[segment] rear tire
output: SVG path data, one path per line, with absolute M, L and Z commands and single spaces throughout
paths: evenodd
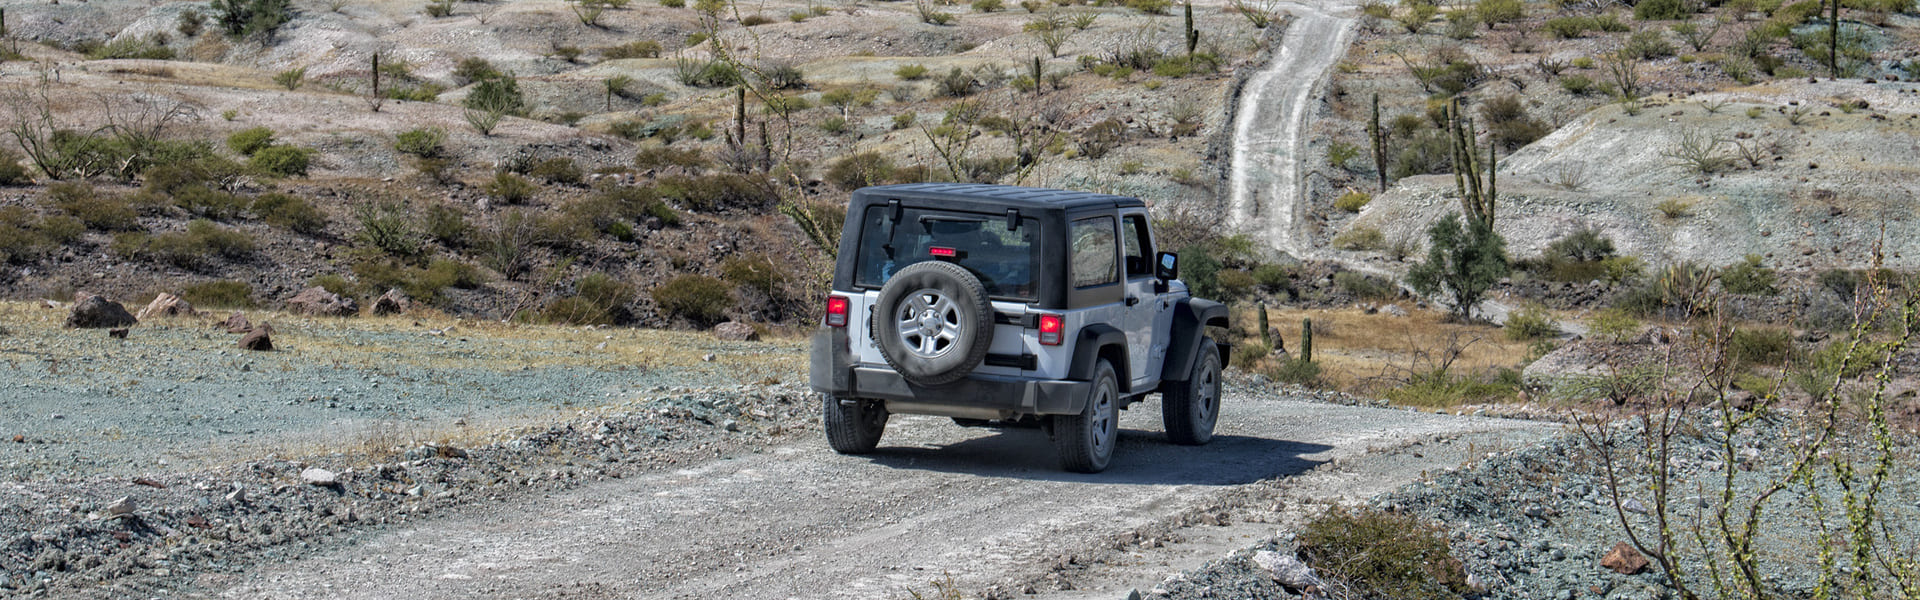
M 1115 369 L 1103 358 L 1098 364 L 1094 384 L 1084 407 L 1080 414 L 1054 416 L 1054 441 L 1064 468 L 1069 471 L 1084 473 L 1099 473 L 1108 467 L 1117 441 L 1118 411 L 1121 402 Z
M 824 414 L 823 421 L 829 443 L 833 450 L 842 454 L 864 454 L 874 450 L 882 436 L 889 414 L 877 401 L 855 399 L 844 403 L 841 399 L 830 394 L 822 394 Z
M 1203 445 L 1211 440 L 1218 417 L 1221 392 L 1221 368 L 1218 348 L 1211 339 L 1203 338 L 1200 347 L 1200 352 L 1186 381 L 1178 383 L 1163 392 L 1162 405 L 1163 419 L 1167 436 L 1172 443 L 1182 445 Z

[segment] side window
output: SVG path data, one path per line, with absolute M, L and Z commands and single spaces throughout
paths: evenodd
M 1145 215 L 1128 215 L 1123 218 L 1121 235 L 1123 241 L 1126 271 L 1129 279 L 1154 275 L 1154 270 L 1149 252 L 1151 247 Z
M 1097 217 L 1073 221 L 1071 228 L 1072 243 L 1071 280 L 1074 288 L 1083 288 L 1113 283 L 1118 280 L 1116 260 L 1118 254 L 1113 217 Z

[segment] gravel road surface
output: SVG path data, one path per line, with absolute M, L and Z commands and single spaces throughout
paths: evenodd
M 1475 452 L 1534 443 L 1554 433 L 1553 425 L 1284 400 L 1274 394 L 1229 394 L 1219 437 L 1208 447 L 1175 447 L 1163 441 L 1156 400 L 1137 405 L 1123 417 L 1123 437 L 1113 469 L 1098 475 L 1063 474 L 1041 430 L 961 428 L 938 418 L 895 416 L 879 451 L 869 456 L 836 456 L 814 435 L 745 450 L 698 463 L 573 488 L 518 502 L 480 505 L 394 528 L 298 561 L 206 583 L 196 596 L 240 598 L 900 598 L 948 577 L 958 589 L 993 597 L 1043 593 L 1066 597 L 1124 597 L 1130 589 L 1147 590 L 1161 577 L 1249 543 L 1205 531 L 1285 507 L 1246 508 L 1241 500 L 1299 479 L 1326 496 L 1381 491 L 1413 479 L 1423 470 L 1455 467 Z M 1405 451 L 1408 446 L 1463 437 L 1479 440 L 1454 453 Z M 1274 534 L 1270 526 L 1256 525 L 1238 535 Z

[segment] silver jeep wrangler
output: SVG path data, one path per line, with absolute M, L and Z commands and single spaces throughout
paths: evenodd
M 1062 190 L 975 184 L 911 184 L 863 188 L 852 193 L 823 325 L 812 341 L 810 385 L 823 395 L 824 425 L 831 448 L 845 454 L 874 451 L 891 413 L 949 416 L 959 424 L 1032 423 L 1046 428 L 1067 470 L 1096 473 L 1108 467 L 1117 438 L 1119 410 L 1160 391 L 1166 434 L 1176 444 L 1202 445 L 1211 439 L 1221 398 L 1220 372 L 1230 355 L 1228 347 L 1206 336 L 1206 328 L 1228 326 L 1227 308 L 1217 302 L 1193 298 L 1177 276 L 1176 255 L 1157 251 L 1146 206 L 1136 198 Z

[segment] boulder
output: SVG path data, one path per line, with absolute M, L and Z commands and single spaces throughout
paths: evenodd
M 1253 562 L 1268 573 L 1274 580 L 1289 589 L 1297 591 L 1320 587 L 1322 583 L 1311 568 L 1295 556 L 1262 549 L 1253 556 Z
M 247 332 L 237 343 L 240 348 L 257 351 L 273 351 L 274 347 L 271 339 L 272 328 L 270 324 L 264 323 Z
M 109 329 L 108 333 L 110 338 L 119 339 L 126 339 L 130 332 L 130 328 L 115 328 Z
M 749 324 L 733 321 L 728 321 L 715 326 L 712 331 L 712 335 L 718 339 L 728 341 L 757 341 L 759 337 L 757 331 Z
M 136 511 L 137 507 L 136 503 L 129 497 L 121 497 L 109 505 L 106 509 L 106 513 L 111 516 L 118 516 L 131 514 Z
M 332 486 L 338 483 L 337 474 L 329 470 L 316 467 L 304 469 L 300 474 L 302 481 L 308 484 L 318 486 Z
M 398 289 L 390 289 L 372 302 L 370 309 L 372 314 L 378 316 L 401 314 L 407 312 L 411 305 L 411 300 L 405 293 Z
M 222 325 L 228 333 L 238 334 L 242 333 L 246 333 L 252 330 L 253 326 L 243 313 L 236 311 L 225 320 Z
M 139 321 L 146 321 L 155 317 L 193 316 L 198 313 L 189 303 L 177 296 L 169 293 L 161 293 L 135 315 Z
M 1624 575 L 1631 575 L 1640 573 L 1649 565 L 1649 561 L 1630 545 L 1625 542 L 1617 542 L 1609 552 L 1601 559 L 1602 566 Z
M 343 297 L 316 286 L 305 289 L 286 301 L 287 308 L 296 313 L 314 316 L 350 316 L 358 312 L 357 303 L 351 298 Z
M 1396 317 L 1405 317 L 1409 315 L 1406 310 L 1396 304 L 1389 304 L 1380 309 L 1383 313 Z
M 82 293 L 76 296 L 76 300 L 65 323 L 66 328 L 113 328 L 130 326 L 137 323 L 137 319 L 120 304 L 95 295 Z

